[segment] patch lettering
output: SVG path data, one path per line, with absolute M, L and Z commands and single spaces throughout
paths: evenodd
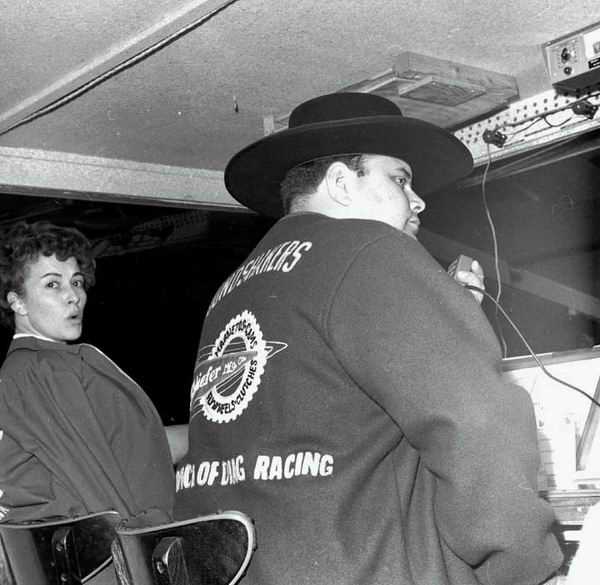
M 265 341 L 260 327 L 254 315 L 250 311 L 246 310 L 230 320 L 221 332 L 213 345 L 204 347 L 199 351 L 192 385 L 190 404 L 190 420 L 201 413 L 209 422 L 226 423 L 235 420 L 246 408 L 258 389 L 268 359 L 288 346 L 284 343 Z

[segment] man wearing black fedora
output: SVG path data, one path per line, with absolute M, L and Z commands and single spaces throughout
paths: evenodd
M 392 101 L 368 94 L 336 93 L 304 102 L 291 113 L 288 129 L 263 138 L 234 155 L 224 171 L 229 193 L 250 209 L 279 219 L 240 267 L 217 289 L 205 317 L 193 378 L 190 405 L 190 450 L 177 469 L 177 516 L 187 517 L 220 509 L 241 509 L 255 519 L 259 545 L 244 582 L 250 585 L 533 585 L 545 581 L 561 563 L 562 555 L 550 528 L 554 519 L 551 507 L 538 496 L 536 483 L 539 460 L 532 402 L 524 390 L 504 382 L 499 373 L 500 351 L 496 338 L 473 295 L 449 276 L 416 239 L 424 202 L 415 190 L 425 195 L 469 173 L 473 164 L 469 152 L 452 134 L 431 124 L 404 117 Z

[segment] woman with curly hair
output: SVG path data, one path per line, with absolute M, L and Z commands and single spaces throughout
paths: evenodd
M 56 226 L 47 222 L 28 223 L 18 222 L 0 238 L 0 318 L 4 324 L 14 329 L 14 336 L 0 372 L 0 521 L 18 522 L 55 517 L 72 517 L 112 509 L 125 518 L 144 517 L 165 521 L 171 518 L 174 493 L 173 457 L 161 419 L 145 392 L 108 357 L 92 345 L 74 343 L 81 335 L 88 289 L 95 283 L 95 262 L 90 243 L 78 230 Z M 182 433 L 175 434 L 175 441 L 182 438 Z

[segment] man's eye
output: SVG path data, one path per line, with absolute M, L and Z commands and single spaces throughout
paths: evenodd
M 407 184 L 408 182 L 407 178 L 405 177 L 403 177 L 399 176 L 401 177 L 396 177 L 396 181 L 399 185 L 403 186 Z

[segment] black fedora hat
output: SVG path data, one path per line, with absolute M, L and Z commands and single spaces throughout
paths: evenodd
M 327 156 L 359 153 L 386 155 L 405 160 L 413 169 L 415 190 L 420 194 L 427 194 L 468 174 L 472 168 L 473 162 L 470 152 L 455 136 L 446 130 L 422 120 L 404 117 L 394 102 L 380 96 L 364 93 L 340 92 L 314 98 L 296 107 L 291 113 L 287 129 L 267 136 L 251 144 L 233 156 L 225 170 L 225 185 L 232 196 L 246 207 L 268 216 L 279 217 L 283 212 L 280 196 L 280 184 L 288 170 L 298 165 Z

